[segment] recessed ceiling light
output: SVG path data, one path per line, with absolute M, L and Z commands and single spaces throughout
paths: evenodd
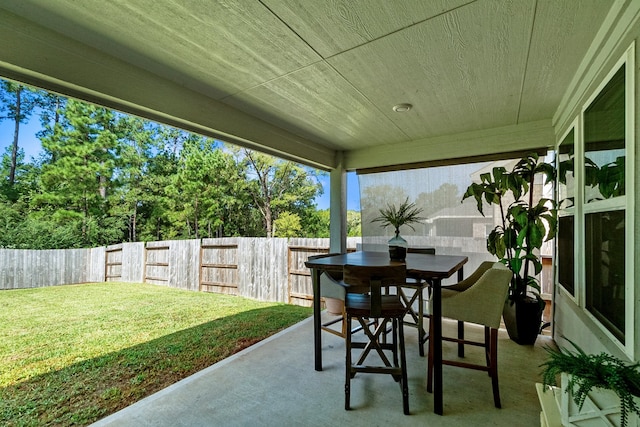
M 393 106 L 393 110 L 396 112 L 408 112 L 412 107 L 412 105 L 408 103 L 403 103 Z

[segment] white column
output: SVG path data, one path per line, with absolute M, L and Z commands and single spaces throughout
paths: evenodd
M 336 168 L 332 169 L 330 173 L 330 253 L 346 253 L 347 224 L 346 217 L 347 206 L 346 201 L 346 170 L 344 169 L 343 156 L 342 152 L 337 152 L 337 157 Z

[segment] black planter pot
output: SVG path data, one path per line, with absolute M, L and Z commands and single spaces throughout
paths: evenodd
M 542 314 L 544 310 L 545 304 L 543 300 L 536 298 L 526 297 L 515 300 L 508 299 L 505 303 L 503 311 L 503 318 L 510 339 L 515 342 L 522 345 L 533 345 L 535 342 L 540 331 L 542 320 Z

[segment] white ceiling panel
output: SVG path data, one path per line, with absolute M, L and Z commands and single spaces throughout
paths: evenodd
M 263 0 L 263 3 L 292 28 L 296 33 L 325 58 L 332 56 L 434 17 L 468 3 L 472 3 L 475 0 L 406 0 L 400 1 L 378 0 L 342 0 L 320 1 L 274 0 Z
M 535 129 L 534 138 L 520 138 L 532 146 L 552 145 L 552 120 L 566 91 L 611 8 L 640 8 L 637 3 L 623 0 L 349 0 L 300 1 L 294 0 L 7 0 L 0 3 L 0 32 L 8 42 L 0 46 L 0 75 L 111 106 L 245 145 L 325 168 L 335 167 L 336 152 L 343 151 L 353 166 L 447 157 L 447 147 L 458 145 L 456 153 L 486 154 L 509 146 L 508 135 Z M 501 135 L 501 145 L 473 144 L 475 134 L 488 141 L 491 134 Z M 393 105 L 407 102 L 414 106 L 408 113 L 394 113 Z M 11 46 L 30 47 L 17 54 Z M 55 61 L 51 59 L 51 43 L 55 43 Z M 52 42 L 41 42 L 50 31 Z M 152 74 L 142 85 L 139 79 Z M 411 146 L 413 156 L 403 150 Z
M 321 62 L 235 95 L 225 101 L 241 110 L 260 116 L 277 125 L 293 128 L 302 136 L 309 138 L 320 138 L 336 149 L 352 149 L 405 140 L 406 136 L 398 127 L 329 65 Z

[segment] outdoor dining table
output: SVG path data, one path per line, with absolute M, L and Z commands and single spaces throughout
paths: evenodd
M 407 276 L 410 277 L 429 281 L 432 287 L 433 309 L 431 320 L 434 324 L 433 346 L 434 350 L 434 410 L 436 414 L 442 415 L 443 411 L 442 391 L 443 387 L 442 370 L 442 351 L 441 280 L 450 277 L 457 272 L 459 281 L 463 279 L 463 266 L 468 260 L 466 256 L 446 255 L 438 255 L 409 253 L 406 257 Z M 360 251 L 308 260 L 304 263 L 311 271 L 313 290 L 313 316 L 315 367 L 316 371 L 322 371 L 321 336 L 321 301 L 320 276 L 323 271 L 342 271 L 343 265 L 378 266 L 396 265 L 401 262 L 390 260 L 388 253 L 379 252 Z

